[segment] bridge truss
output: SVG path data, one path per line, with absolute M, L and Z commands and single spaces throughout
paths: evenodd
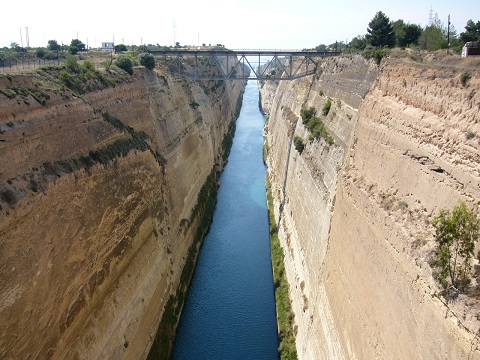
M 162 58 L 172 73 L 196 80 L 292 80 L 314 74 L 319 59 L 339 55 L 339 52 L 296 51 L 282 50 L 189 50 L 179 49 L 178 50 L 150 51 L 152 55 Z

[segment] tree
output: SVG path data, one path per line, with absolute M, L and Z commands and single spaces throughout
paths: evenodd
M 84 51 L 85 49 L 85 44 L 83 44 L 80 40 L 76 39 L 72 39 L 70 46 L 72 47 L 76 47 L 78 50 L 79 51 Z
M 419 44 L 420 48 L 425 50 L 432 51 L 442 49 L 446 49 L 448 45 L 447 36 L 447 30 L 443 23 L 438 17 L 438 14 L 436 14 L 431 24 L 424 29 L 419 39 Z
M 66 58 L 65 59 L 65 67 L 71 71 L 72 72 L 76 73 L 80 72 L 80 66 L 78 62 L 77 58 L 71 55 L 67 54 Z
M 465 27 L 466 31 L 461 33 L 460 36 L 461 39 L 463 44 L 467 42 L 476 41 L 480 41 L 480 21 L 477 21 L 477 23 L 475 23 L 470 19 Z
M 140 64 L 146 67 L 147 69 L 152 70 L 155 66 L 155 59 L 153 55 L 146 53 L 145 53 L 140 56 Z
M 133 63 L 132 59 L 128 56 L 124 55 L 119 55 L 116 60 L 116 66 L 122 69 L 127 72 L 131 75 L 133 74 Z
M 416 45 L 422 32 L 422 28 L 418 25 L 414 24 L 405 24 L 402 19 L 393 22 L 392 26 L 395 34 L 396 46 L 401 47 L 406 47 L 410 45 Z
M 327 50 L 327 46 L 325 44 L 321 44 L 315 47 L 315 51 L 322 52 L 326 52 Z
M 422 34 L 419 39 L 419 45 L 421 49 L 430 51 L 434 51 L 446 48 L 448 44 L 446 38 L 442 29 L 435 25 L 429 25 L 424 29 Z
M 405 36 L 403 40 L 403 45 L 401 46 L 417 45 L 419 41 L 419 39 L 422 33 L 422 29 L 420 25 L 414 24 L 407 24 L 405 30 Z
M 36 56 L 39 58 L 44 58 L 44 57 L 46 53 L 45 49 L 41 48 L 37 48 L 35 52 Z
M 47 49 L 51 51 L 55 51 L 60 50 L 61 47 L 56 40 L 48 40 L 48 42 Z
M 17 52 L 22 52 L 24 51 L 24 47 L 23 49 L 19 44 L 15 42 L 11 42 L 10 47 L 11 49 L 16 51 Z
M 126 51 L 128 50 L 127 47 L 123 44 L 117 44 L 119 45 L 115 45 L 115 53 L 122 52 L 122 51 Z
M 78 53 L 79 49 L 75 46 L 71 46 L 73 45 L 69 46 L 68 51 L 70 54 L 74 55 Z
M 475 213 L 469 210 L 464 202 L 460 202 L 451 212 L 444 209 L 433 219 L 432 223 L 435 228 L 435 238 L 437 245 L 434 254 L 432 264 L 434 268 L 434 276 L 446 291 L 449 296 L 451 286 L 457 291 L 463 291 L 468 285 L 470 279 L 471 267 L 470 263 L 473 256 L 476 241 L 480 240 L 480 221 Z
M 367 44 L 366 40 L 364 35 L 358 35 L 352 39 L 349 45 L 353 52 L 363 51 L 364 50 Z
M 370 22 L 367 31 L 366 39 L 368 43 L 372 46 L 377 47 L 386 47 L 392 48 L 395 44 L 395 35 L 393 29 L 392 24 L 387 16 L 382 12 L 380 10 Z

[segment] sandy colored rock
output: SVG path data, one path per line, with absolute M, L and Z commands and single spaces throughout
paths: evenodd
M 229 82 L 215 88 L 211 82 L 197 83 L 173 76 L 164 67 L 150 71 L 140 67 L 130 77 L 116 69 L 120 81 L 116 84 L 77 96 L 50 77 L 33 73 L 0 77 L 0 88 L 17 88 L 42 89 L 49 97 L 43 106 L 30 95 L 9 98 L 0 93 L 0 148 L 0 323 L 0 359 L 50 358 L 63 359 L 138 359 L 146 357 L 168 298 L 179 288 L 180 276 L 199 222 L 188 223 L 201 187 L 213 169 L 222 167 L 222 140 L 239 110 L 243 86 L 241 82 Z M 118 121 L 106 121 L 105 113 Z
M 284 250 L 295 320 L 298 327 L 297 350 L 301 359 L 444 358 L 480 358 L 476 333 L 480 325 L 476 318 L 479 308 L 476 298 L 463 295 L 453 304 L 447 304 L 435 295 L 439 292 L 428 263 L 434 240 L 431 219 L 441 208 L 452 208 L 460 199 L 475 207 L 480 205 L 480 109 L 478 60 L 432 55 L 420 63 L 395 53 L 380 66 L 359 56 L 346 56 L 321 62 L 317 77 L 281 83 L 276 90 L 268 124 L 268 171 L 275 197 L 276 218 L 280 218 L 279 233 Z M 322 140 L 308 141 L 308 132 L 300 118 L 300 109 L 314 106 L 336 143 L 330 147 Z M 301 136 L 307 145 L 301 155 L 290 144 L 294 135 Z M 320 115 L 327 98 L 333 105 L 327 117 Z M 465 71 L 471 75 L 468 85 L 462 85 L 461 76 Z M 262 99 L 272 98 L 272 94 L 263 94 Z

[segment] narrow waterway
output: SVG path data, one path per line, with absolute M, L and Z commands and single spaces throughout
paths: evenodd
M 248 81 L 232 147 L 227 166 L 221 176 L 217 203 L 209 233 L 204 240 L 177 332 L 172 359 L 230 359 L 278 359 L 278 342 L 274 292 L 270 253 L 269 230 L 265 190 L 265 181 L 266 169 L 263 162 L 262 155 L 264 117 L 260 112 L 258 106 L 259 95 L 256 81 Z

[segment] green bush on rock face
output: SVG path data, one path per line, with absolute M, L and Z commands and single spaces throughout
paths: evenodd
M 299 136 L 295 136 L 294 139 L 294 145 L 296 150 L 301 154 L 303 152 L 305 145 L 302 138 Z
M 480 221 L 477 216 L 473 211 L 469 210 L 465 203 L 461 202 L 450 211 L 442 209 L 438 215 L 433 219 L 432 223 L 435 228 L 435 232 L 436 248 L 432 259 L 430 263 L 433 269 L 433 275 L 443 288 L 443 293 L 447 299 L 454 297 L 460 292 L 465 291 L 469 285 L 472 272 L 471 263 L 475 247 L 475 243 L 480 239 Z
M 127 72 L 131 75 L 133 75 L 133 60 L 129 57 L 125 55 L 119 55 L 116 60 L 116 66 L 123 70 Z
M 140 56 L 140 64 L 150 70 L 152 70 L 155 66 L 155 59 L 153 55 L 146 53 L 145 53 Z
M 309 140 L 311 140 L 323 138 L 329 146 L 333 145 L 335 141 L 328 131 L 323 122 L 319 117 L 315 116 L 316 112 L 314 106 L 309 108 L 303 108 L 301 111 L 302 122 L 306 125 L 310 132 Z M 330 98 L 325 105 L 322 111 L 323 113 L 328 115 L 329 110 L 330 112 L 331 103 Z
M 325 116 L 327 116 L 330 110 L 332 104 L 330 99 L 328 99 L 326 103 L 325 103 L 323 108 L 322 110 L 322 114 Z

